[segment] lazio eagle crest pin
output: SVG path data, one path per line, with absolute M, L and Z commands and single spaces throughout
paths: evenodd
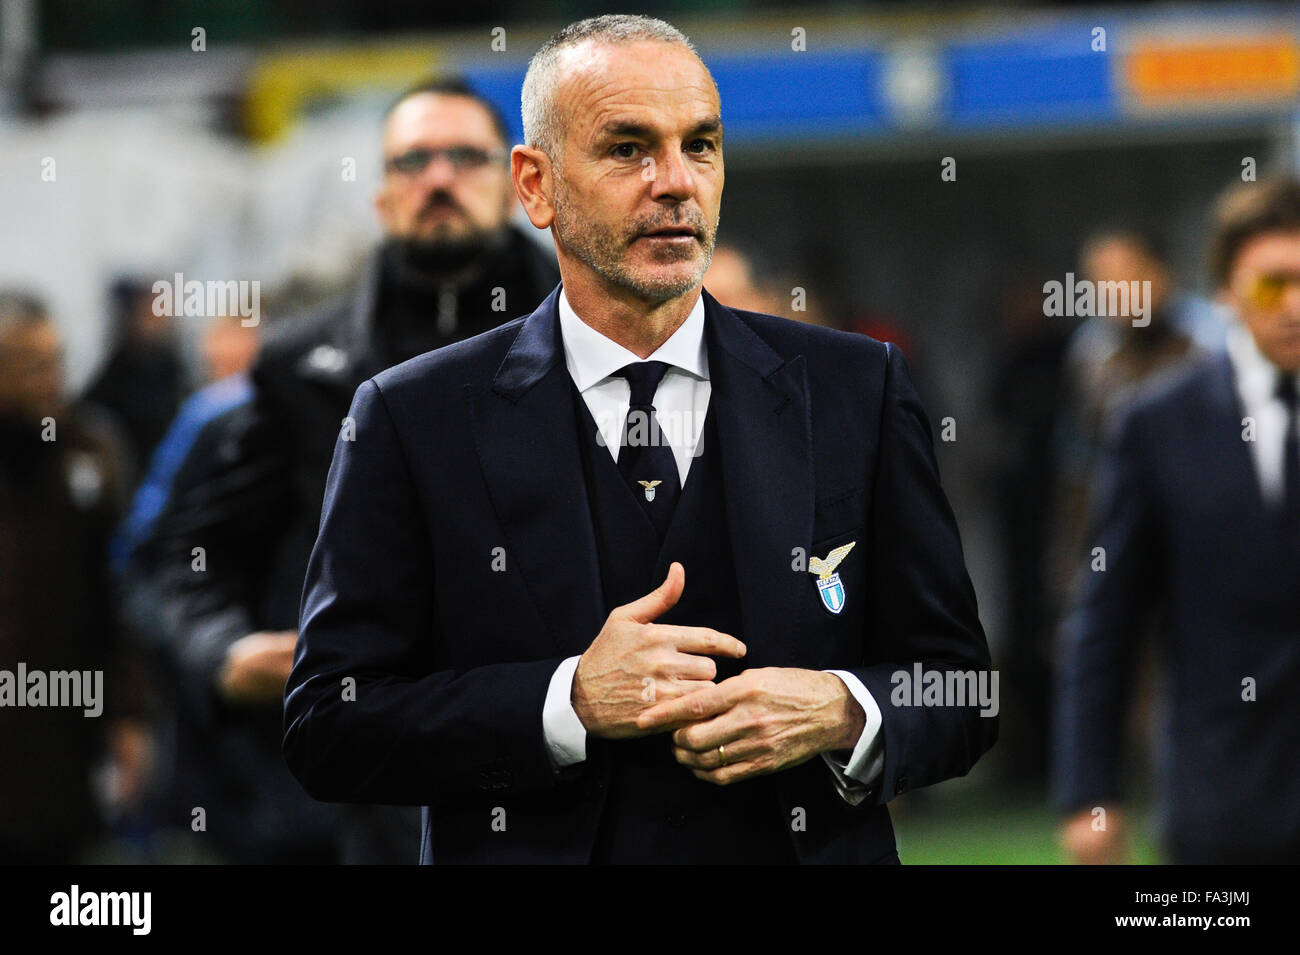
M 839 575 L 835 571 L 855 545 L 857 541 L 852 541 L 830 551 L 824 559 L 813 556 L 809 561 L 809 572 L 818 575 L 817 584 L 821 599 L 825 607 L 834 614 L 839 614 L 844 606 L 845 598 L 844 586 Z

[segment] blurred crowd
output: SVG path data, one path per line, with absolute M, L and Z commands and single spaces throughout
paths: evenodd
M 331 457 L 356 387 L 383 368 L 529 313 L 560 280 L 552 252 L 514 224 L 507 125 L 492 104 L 455 77 L 416 84 L 388 109 L 383 134 L 384 175 L 374 206 L 383 234 L 346 295 L 312 304 L 282 296 L 253 319 L 239 313 L 205 315 L 197 368 L 183 360 L 175 318 L 160 313 L 150 277 L 127 276 L 108 290 L 116 317 L 101 373 L 75 400 L 64 395 L 59 325 L 40 300 L 18 289 L 0 291 L 0 668 L 103 669 L 108 693 L 102 717 L 56 708 L 0 711 L 0 861 L 415 863 L 419 839 L 418 808 L 317 804 L 290 775 L 280 755 L 283 689 L 293 659 L 301 586 Z M 1147 322 L 1128 312 L 1057 319 L 1044 308 L 1043 275 L 1011 287 L 999 305 L 998 355 L 985 413 L 996 421 L 1000 453 L 986 499 L 997 515 L 1006 617 L 993 639 L 1007 699 L 997 768 L 1004 780 L 1045 794 L 1049 777 L 1068 857 L 1086 862 L 1124 859 L 1124 805 L 1145 788 L 1132 769 L 1148 765 L 1145 728 L 1159 701 L 1169 728 L 1163 757 L 1194 768 L 1169 775 L 1167 846 L 1171 858 L 1216 861 L 1300 852 L 1300 720 L 1295 703 L 1269 696 L 1300 675 L 1300 614 L 1295 605 L 1297 563 L 1294 380 L 1300 364 L 1300 185 L 1279 180 L 1241 185 L 1207 216 L 1205 241 L 1219 251 L 1214 304 L 1180 289 L 1155 228 L 1125 221 L 1080 238 L 1078 279 L 1147 289 Z M 832 315 L 752 247 L 719 245 L 704 285 L 724 305 L 826 324 L 896 342 L 925 376 L 904 330 L 883 314 Z M 1239 554 L 1226 540 L 1254 532 L 1251 563 L 1229 574 L 1207 566 L 1196 620 L 1161 605 L 1184 592 L 1189 567 Z M 1244 476 L 1262 475 L 1258 528 L 1238 514 L 1222 454 L 1236 453 L 1216 428 L 1232 430 Z M 1216 676 L 1240 693 L 1243 677 L 1258 681 L 1256 706 L 1232 706 Z M 1221 419 L 1198 410 L 1224 381 L 1229 400 Z M 1267 751 L 1241 773 L 1232 762 L 1250 738 Z M 1197 832 L 1197 807 L 1220 808 L 1214 833 Z M 1182 414 L 1194 431 L 1186 441 L 1161 416 Z M 1221 643 L 1208 674 L 1202 627 Z M 1253 823 L 1238 818 L 1252 797 L 1222 790 L 1254 791 Z M 1209 492 L 1189 496 L 1195 472 L 1207 477 Z M 1259 391 L 1237 397 L 1234 384 L 1259 379 Z M 1260 434 L 1237 436 L 1252 416 Z M 1203 772 L 1213 785 L 1185 783 Z

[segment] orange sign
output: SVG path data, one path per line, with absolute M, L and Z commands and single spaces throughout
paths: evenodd
M 1295 97 L 1300 91 L 1300 47 L 1292 34 L 1217 38 L 1213 40 L 1156 40 L 1139 42 L 1123 61 L 1128 91 L 1142 106 L 1186 105 L 1220 105 L 1226 102 L 1272 100 Z

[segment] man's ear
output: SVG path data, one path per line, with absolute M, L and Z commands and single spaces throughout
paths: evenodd
M 385 232 L 390 231 L 390 198 L 386 189 L 382 187 L 375 192 L 373 202 L 377 218 L 383 227 Z
M 553 175 L 549 157 L 543 151 L 524 145 L 516 145 L 511 152 L 511 172 L 515 190 L 530 221 L 535 228 L 544 230 L 551 226 L 555 218 L 553 202 Z

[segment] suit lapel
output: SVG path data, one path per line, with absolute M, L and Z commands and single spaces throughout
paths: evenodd
M 745 633 L 737 635 L 751 648 L 761 648 L 761 656 L 748 655 L 750 665 L 791 665 L 798 650 L 797 636 L 806 607 L 798 599 L 806 590 L 798 586 L 792 564 L 794 547 L 809 548 L 813 531 L 814 501 L 810 408 L 804 356 L 785 360 L 731 311 L 705 292 L 706 334 L 714 408 L 723 467 L 724 493 Z
M 598 556 L 572 411 L 571 384 L 560 343 L 557 288 L 525 322 L 487 390 L 470 396 L 475 440 L 490 495 L 507 537 L 507 559 L 518 567 L 561 654 L 582 653 L 604 623 Z M 703 291 L 706 313 L 705 331 L 729 528 L 744 628 L 741 638 L 763 655 L 749 658 L 764 665 L 790 665 L 799 645 L 789 635 L 799 632 L 804 608 L 792 565 L 793 549 L 811 545 L 814 505 L 810 409 L 804 357 L 785 360 L 734 314 Z
M 1267 523 L 1266 510 L 1258 471 L 1249 444 L 1241 439 L 1244 411 L 1237 390 L 1235 373 L 1229 356 L 1225 353 L 1214 356 L 1208 396 L 1214 420 L 1223 422 L 1224 427 L 1214 427 L 1212 438 L 1219 448 L 1215 459 L 1224 465 L 1224 472 L 1219 478 L 1222 488 L 1239 488 L 1249 503 L 1249 510 L 1241 515 L 1243 519 Z
M 577 440 L 569 376 L 560 343 L 557 288 L 525 322 L 487 390 L 470 396 L 474 436 L 490 496 L 506 535 L 507 565 L 517 567 L 544 620 L 549 624 L 557 651 L 566 656 L 584 652 L 604 623 L 598 557 Z

